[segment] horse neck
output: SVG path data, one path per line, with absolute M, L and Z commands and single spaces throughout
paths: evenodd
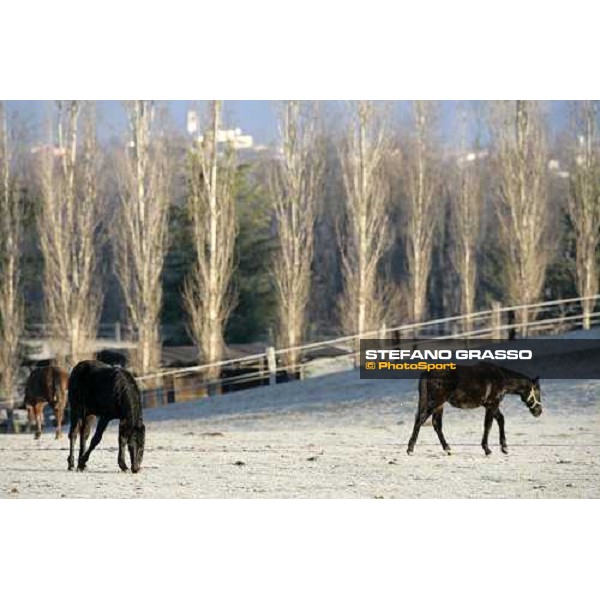
M 506 378 L 505 385 L 508 393 L 520 393 L 528 391 L 531 385 L 531 380 L 526 376 L 520 373 L 503 368 L 503 371 Z
M 143 423 L 141 405 L 137 402 L 133 402 L 128 405 L 128 413 L 127 417 L 131 424 L 135 426 L 139 425 Z

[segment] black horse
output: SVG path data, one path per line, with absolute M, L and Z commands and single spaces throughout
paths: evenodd
M 525 375 L 490 363 L 482 363 L 472 366 L 458 365 L 455 370 L 423 373 L 419 382 L 419 402 L 413 432 L 408 444 L 407 453 L 412 455 L 420 428 L 431 415 L 432 423 L 441 444 L 447 454 L 451 453 L 450 447 L 444 437 L 442 430 L 443 407 L 446 401 L 456 408 L 486 408 L 482 443 L 483 449 L 488 456 L 491 452 L 487 442 L 493 419 L 497 421 L 500 433 L 500 444 L 503 453 L 508 454 L 504 425 L 504 417 L 499 408 L 500 403 L 506 394 L 518 394 L 534 416 L 539 417 L 542 411 L 539 377 L 532 379 Z
M 138 472 L 142 463 L 145 441 L 145 427 L 143 423 L 141 397 L 139 389 L 132 375 L 127 371 L 119 367 L 113 367 L 98 361 L 82 361 L 75 366 L 69 378 L 69 398 L 71 414 L 70 441 L 70 451 L 68 461 L 69 470 L 74 469 L 74 447 L 78 432 L 80 436 L 80 446 L 77 469 L 83 471 L 91 453 L 101 440 L 103 434 L 110 420 L 119 418 L 119 441 L 118 464 L 122 471 L 128 470 L 125 460 L 125 446 L 129 451 L 132 472 Z M 98 424 L 87 451 L 86 442 L 90 432 L 91 425 L 97 416 Z

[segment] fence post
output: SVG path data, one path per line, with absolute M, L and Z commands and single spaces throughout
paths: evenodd
M 121 341 L 121 325 L 119 321 L 116 321 L 114 325 L 115 342 L 120 343 Z
M 165 377 L 164 388 L 166 392 L 166 403 L 168 404 L 176 402 L 175 385 L 174 376 L 170 375 Z
M 268 346 L 266 350 L 267 361 L 269 373 L 269 385 L 276 385 L 276 369 L 277 371 L 276 362 L 275 350 L 273 346 Z
M 497 301 L 493 301 L 492 304 L 491 327 L 492 329 L 491 335 L 491 339 L 503 339 L 503 331 L 501 330 L 502 320 L 501 304 Z

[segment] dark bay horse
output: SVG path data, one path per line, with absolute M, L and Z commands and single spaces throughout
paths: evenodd
M 70 442 L 70 451 L 68 459 L 68 470 L 74 469 L 74 446 L 78 433 L 80 438 L 80 444 L 77 469 L 83 471 L 91 453 L 101 440 L 103 434 L 110 420 L 119 419 L 119 441 L 118 464 L 122 471 L 126 471 L 125 448 L 128 448 L 132 472 L 137 473 L 140 469 L 143 457 L 145 441 L 145 427 L 143 422 L 141 397 L 139 389 L 132 375 L 122 367 L 114 367 L 98 361 L 82 361 L 75 366 L 69 380 L 69 400 L 71 413 Z M 98 418 L 96 430 L 91 440 L 89 447 L 86 451 L 86 443 L 94 417 Z
M 50 405 L 55 415 L 57 424 L 55 438 L 60 438 L 62 434 L 61 430 L 67 398 L 68 373 L 64 370 L 55 366 L 45 366 L 34 369 L 29 376 L 26 384 L 24 402 L 28 412 L 30 425 L 35 420 L 36 426 L 35 439 L 41 438 L 43 422 L 43 409 L 46 403 Z
M 431 415 L 432 423 L 441 444 L 447 455 L 451 453 L 450 447 L 444 437 L 442 429 L 443 403 L 448 402 L 453 406 L 459 408 L 485 407 L 484 429 L 482 446 L 487 456 L 492 453 L 488 445 L 488 437 L 494 418 L 498 423 L 502 453 L 508 454 L 504 425 L 504 418 L 499 406 L 506 394 L 517 394 L 528 408 L 533 416 L 540 417 L 542 410 L 539 377 L 532 379 L 525 375 L 490 363 L 480 363 L 472 366 L 457 365 L 456 370 L 423 373 L 419 382 L 419 400 L 413 432 L 408 444 L 407 453 L 412 455 L 420 428 Z

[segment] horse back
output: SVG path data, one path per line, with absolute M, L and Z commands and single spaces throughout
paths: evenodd
M 37 402 L 42 401 L 54 404 L 56 397 L 59 404 L 65 395 L 68 378 L 66 371 L 54 366 L 45 366 L 34 369 L 30 374 L 26 383 L 25 392 L 25 404 L 33 404 Z M 63 403 L 66 403 L 66 398 Z
M 459 408 L 472 408 L 492 406 L 501 398 L 504 387 L 504 379 L 500 370 L 496 365 L 489 363 L 480 363 L 475 365 L 458 365 L 456 371 L 456 385 L 449 399 L 450 404 Z
M 436 403 L 437 400 L 442 398 L 453 391 L 456 386 L 456 375 L 451 371 L 440 371 L 438 372 L 425 372 L 420 376 L 419 383 L 419 395 L 420 403 L 424 404 L 429 401 Z
M 133 377 L 126 371 L 118 367 L 113 367 L 97 361 L 82 361 L 73 370 L 69 379 L 69 400 L 72 410 L 110 419 L 132 418 L 138 411 L 138 404 L 140 404 L 139 391 Z

